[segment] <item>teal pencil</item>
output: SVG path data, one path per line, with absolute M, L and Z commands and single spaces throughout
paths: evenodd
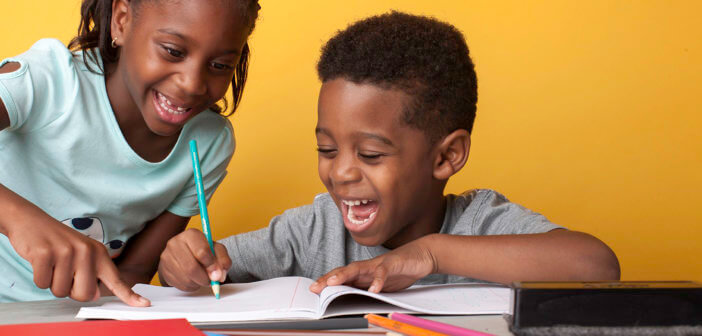
M 204 191 L 197 147 L 197 144 L 195 140 L 190 140 L 190 149 L 194 173 L 198 202 L 201 218 L 202 226 L 202 230 L 206 237 L 213 255 L 215 255 L 213 242 L 210 230 L 209 220 Z M 211 280 L 211 287 L 214 294 L 218 300 L 220 297 L 220 282 Z

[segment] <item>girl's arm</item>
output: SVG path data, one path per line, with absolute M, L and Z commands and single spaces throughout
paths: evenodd
M 381 290 L 392 291 L 406 288 L 421 278 L 432 273 L 449 274 L 507 284 L 516 281 L 569 281 L 618 280 L 620 276 L 619 264 L 615 254 L 607 245 L 590 235 L 579 232 L 558 229 L 546 233 L 513 235 L 466 236 L 457 235 L 435 234 L 425 236 L 400 247 L 388 253 L 369 260 L 355 262 L 332 271 L 320 278 L 310 289 L 318 293 L 327 285 L 337 285 L 345 283 L 377 292 Z
M 115 261 L 120 272 L 121 277 L 127 285 L 132 286 L 137 283 L 149 283 L 153 277 L 157 269 L 160 256 L 165 247 L 168 240 L 184 230 L 190 218 L 178 216 L 167 211 L 164 212 L 148 223 L 143 230 L 128 241 L 124 251 Z M 101 288 L 105 295 L 105 288 Z

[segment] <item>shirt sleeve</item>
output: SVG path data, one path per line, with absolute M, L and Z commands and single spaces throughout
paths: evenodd
M 520 205 L 511 202 L 504 196 L 499 193 L 487 190 L 480 193 L 478 197 L 473 201 L 480 202 L 478 211 L 473 221 L 473 234 L 478 235 L 495 235 L 518 234 L 541 233 L 550 231 L 555 229 L 564 228 L 550 222 L 545 216 L 525 208 Z
M 78 82 L 72 53 L 59 41 L 52 39 L 44 39 L 37 42 L 27 51 L 20 55 L 2 60 L 0 66 L 13 61 L 20 64 L 20 68 L 12 72 L 0 74 L 0 97 L 7 110 L 10 122 L 9 130 L 17 130 L 30 131 L 44 126 L 56 119 L 66 110 L 61 107 L 67 106 L 71 97 L 77 96 L 74 92 L 77 88 Z
M 215 191 L 227 174 L 227 167 L 233 155 L 235 148 L 235 144 L 233 130 L 228 120 L 224 119 L 224 126 L 219 124 L 219 132 L 210 124 L 200 125 L 202 126 L 198 133 L 202 135 L 197 137 L 203 184 L 206 198 L 208 203 Z M 188 217 L 195 215 L 199 212 L 196 187 L 193 178 L 189 178 L 185 186 L 173 202 L 168 206 L 167 211 L 179 216 Z M 211 141 L 201 134 L 213 134 L 217 134 Z M 189 176 L 192 176 L 192 165 L 187 167 Z M 190 162 L 190 156 L 188 155 L 188 162 Z M 208 111 L 203 112 L 204 113 L 213 113 Z M 185 142 L 184 146 L 189 146 Z
M 272 219 L 268 227 L 259 230 L 228 237 L 220 241 L 227 249 L 233 265 L 228 272 L 229 280 L 236 282 L 250 282 L 284 276 L 305 275 L 305 267 L 308 263 L 310 248 L 320 237 L 321 232 L 315 231 L 315 212 L 312 204 L 288 210 Z

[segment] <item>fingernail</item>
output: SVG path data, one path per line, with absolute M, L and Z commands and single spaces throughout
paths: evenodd
M 146 298 L 142 297 L 139 297 L 138 301 L 142 304 L 148 304 L 149 302 Z
M 372 285 L 368 290 L 368 291 L 373 292 L 377 292 L 377 287 L 379 286 L 375 285 Z
M 336 277 L 338 276 L 335 275 L 331 276 L 329 279 L 328 277 L 328 281 L 334 281 L 338 278 Z
M 219 270 L 215 270 L 210 273 L 210 279 L 214 281 L 216 281 L 221 278 L 222 272 Z

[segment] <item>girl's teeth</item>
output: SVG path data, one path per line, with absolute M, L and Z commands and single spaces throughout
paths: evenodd
M 186 112 L 187 112 L 188 108 L 177 106 L 168 100 L 164 95 L 159 92 L 157 92 L 158 102 L 161 107 L 165 110 L 172 114 L 182 114 Z

